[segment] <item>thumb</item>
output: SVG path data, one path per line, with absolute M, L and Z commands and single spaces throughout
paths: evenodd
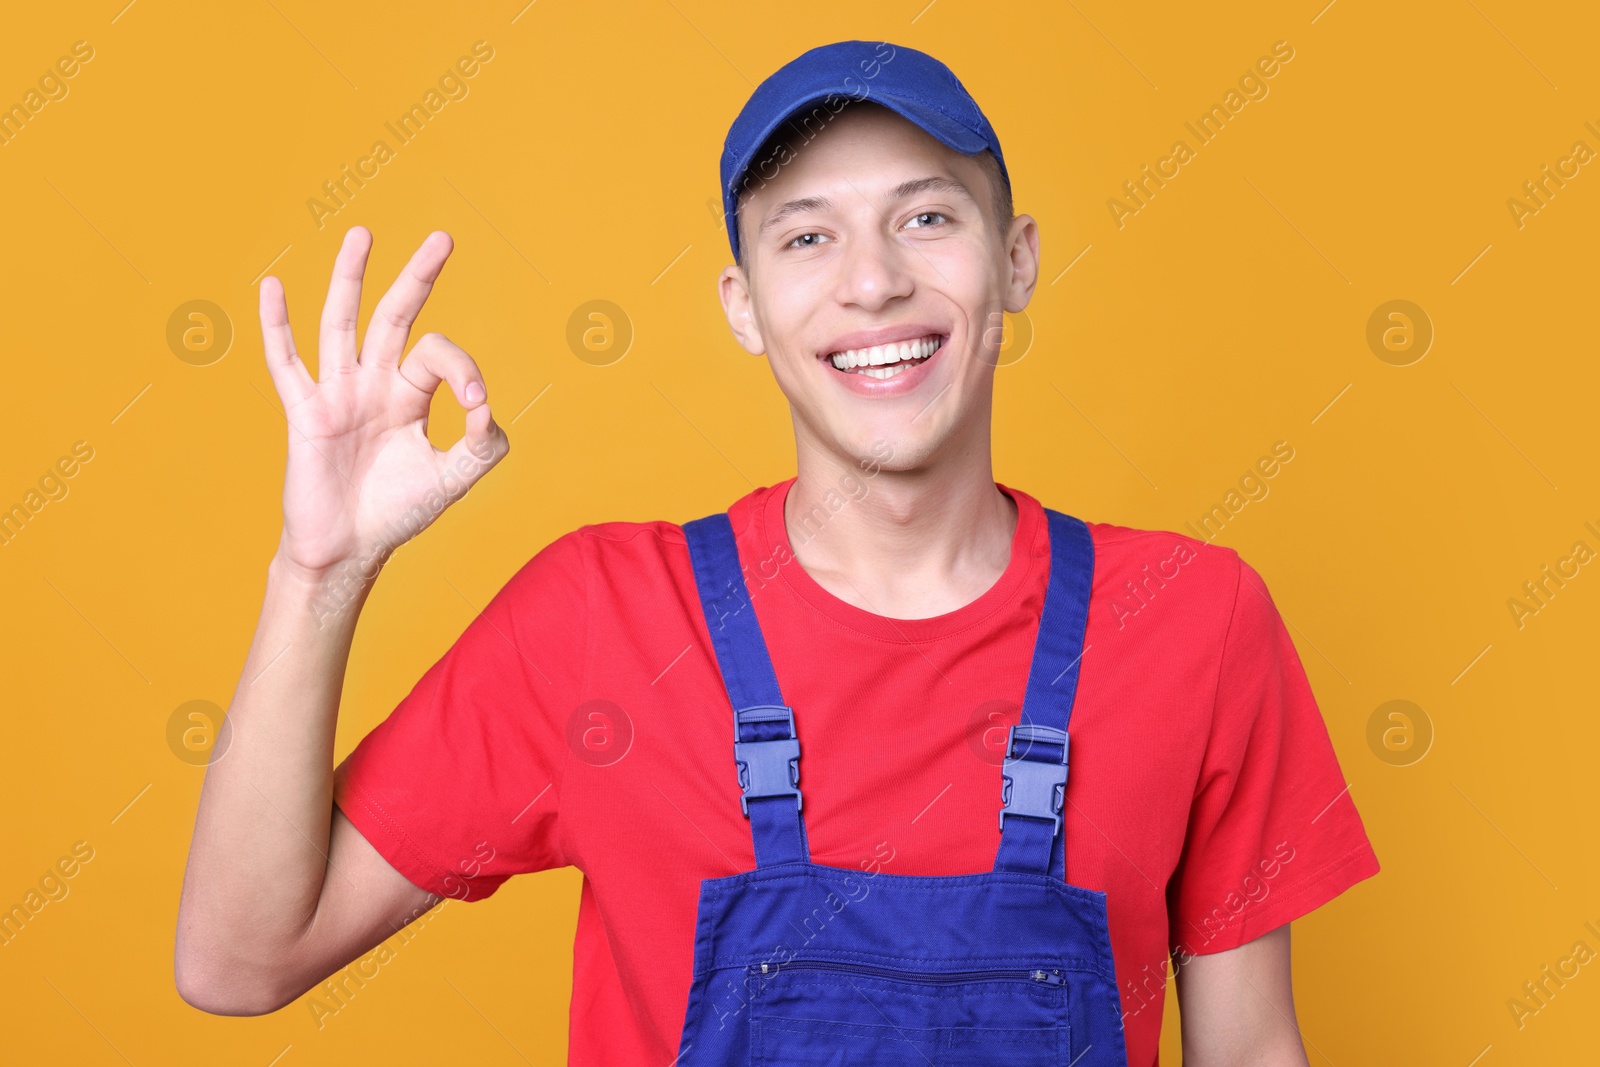
M 450 470 L 456 473 L 468 488 L 509 453 L 510 443 L 505 431 L 494 421 L 488 402 L 481 402 L 466 413 L 464 436 L 453 444 L 445 454 L 445 460 Z

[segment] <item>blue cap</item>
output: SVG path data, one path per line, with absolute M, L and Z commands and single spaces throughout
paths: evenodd
M 883 42 L 844 41 L 813 48 L 786 64 L 759 85 L 729 129 L 720 163 L 726 228 L 735 260 L 740 256 L 735 211 L 739 189 L 764 143 L 787 124 L 796 141 L 809 141 L 850 101 L 871 101 L 894 111 L 952 149 L 970 156 L 989 149 L 999 163 L 1000 172 L 1009 189 L 1009 179 L 997 135 L 971 95 L 945 64 L 918 50 Z M 776 177 L 776 166 L 762 178 Z

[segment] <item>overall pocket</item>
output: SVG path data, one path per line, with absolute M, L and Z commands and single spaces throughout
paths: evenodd
M 1051 966 L 934 970 L 810 959 L 749 966 L 746 979 L 755 984 L 756 998 L 751 1024 L 750 1063 L 767 1067 L 835 1067 L 841 1063 L 866 1067 L 1044 1067 L 1067 1062 L 1070 1042 L 1065 1010 L 1066 977 Z

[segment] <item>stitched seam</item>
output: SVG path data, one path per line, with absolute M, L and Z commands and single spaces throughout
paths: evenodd
M 1030 557 L 1026 573 L 1018 580 L 1018 586 L 1013 592 L 990 611 L 967 625 L 940 635 L 923 640 L 915 640 L 904 638 L 892 638 L 866 632 L 825 612 L 798 591 L 794 590 L 798 598 L 808 611 L 847 632 L 878 644 L 899 648 L 917 644 L 931 644 L 962 636 L 987 623 L 1004 610 L 1014 607 L 1016 602 L 1024 593 L 1027 580 L 1032 577 L 1038 564 L 1037 557 Z M 925 620 L 890 620 L 895 622 L 904 621 L 920 622 Z
M 1360 859 L 1368 852 L 1368 845 L 1358 844 L 1343 854 L 1317 868 L 1296 889 L 1278 895 L 1278 910 L 1293 909 L 1297 904 L 1326 883 L 1329 877 Z M 1272 914 L 1261 907 L 1252 908 L 1246 907 L 1231 919 L 1216 928 L 1210 937 L 1214 938 L 1220 933 L 1244 926 L 1264 913 Z
M 589 692 L 587 685 L 590 676 L 591 650 L 593 627 L 591 618 L 592 606 L 592 571 L 589 565 L 588 543 L 583 534 L 594 531 L 590 524 L 579 529 L 578 543 L 584 578 L 584 594 L 583 623 L 584 629 L 582 661 L 579 680 L 579 694 Z M 573 865 L 568 833 L 570 820 L 565 817 L 564 791 L 570 774 L 573 755 L 570 744 L 563 744 L 561 758 L 561 779 L 556 798 L 556 837 L 558 849 L 564 865 Z
M 353 796 L 357 801 L 391 837 L 400 847 L 402 851 L 431 873 L 433 877 L 442 887 L 451 874 L 448 868 L 440 864 L 426 853 L 421 848 L 362 786 L 347 783 L 345 791 L 347 797 Z M 504 877 L 497 876 L 487 879 L 497 886 L 504 881 Z
M 941 892 L 948 885 L 999 883 L 1032 887 L 1051 894 L 1085 895 L 1093 899 L 1104 899 L 1104 893 L 1067 883 L 1048 875 L 1032 875 L 1020 872 L 980 871 L 954 875 L 874 875 L 889 878 L 883 885 L 891 892 Z M 801 871 L 787 871 L 755 878 L 749 877 L 767 869 L 758 869 L 707 881 L 702 887 L 702 892 L 712 895 L 741 891 L 744 884 L 758 884 L 765 886 L 799 882 L 827 883 L 831 880 L 842 880 L 843 875 L 855 875 L 855 870 L 848 868 L 827 868 L 841 873 L 837 876 Z M 735 880 L 743 884 L 734 886 Z
M 1216 676 L 1206 744 L 1204 751 L 1210 751 L 1216 734 L 1217 714 L 1217 707 L 1220 696 L 1220 685 L 1224 664 L 1228 650 L 1228 641 L 1232 633 L 1232 626 L 1238 615 L 1237 609 L 1243 580 L 1243 562 L 1235 550 L 1227 549 L 1233 554 L 1236 570 L 1236 585 L 1233 602 L 1230 608 L 1228 622 L 1224 632 L 1220 651 L 1216 659 Z
M 1036 959 L 1067 969 L 1102 973 L 1096 960 L 1074 956 L 1056 956 L 1047 948 L 1034 955 L 1018 952 L 1003 956 L 903 956 L 874 951 L 857 951 L 819 950 L 799 958 L 834 963 L 854 963 L 871 964 L 888 961 L 916 964 L 951 963 L 974 967 L 999 968 L 1024 966 L 1019 959 L 1031 962 Z M 760 952 L 730 952 L 718 957 L 717 969 L 769 962 L 772 954 Z M 777 965 L 777 973 L 788 974 L 796 981 L 817 975 L 801 970 L 790 972 L 781 960 Z M 853 977 L 891 981 L 898 980 L 890 976 L 857 975 Z
M 876 983 L 893 984 L 895 997 L 920 997 L 931 1000 L 968 999 L 973 991 L 956 986 L 946 989 L 908 989 L 903 986 L 923 984 L 913 979 L 898 979 L 876 976 L 850 974 L 844 980 L 851 984 L 866 985 Z M 1016 993 L 1029 994 L 1045 1000 L 1056 1000 L 1064 997 L 1065 986 L 1050 986 L 1024 979 L 1000 980 Z M 804 976 L 794 975 L 787 977 L 786 986 L 798 986 L 838 988 L 842 975 L 835 974 L 831 977 L 807 972 Z M 996 980 L 975 980 L 971 985 L 987 985 Z M 783 980 L 780 978 L 766 977 L 766 981 Z
M 981 627 L 1015 604 L 1024 594 L 1039 565 L 1040 556 L 1033 551 L 1036 545 L 1032 543 L 1027 546 L 1029 553 L 1026 570 L 1016 581 L 1012 592 L 988 612 L 956 630 L 924 640 L 914 640 L 901 637 L 895 638 L 869 633 L 835 617 L 817 605 L 790 581 L 787 573 L 779 571 L 784 584 L 810 613 L 845 631 L 877 644 L 895 648 L 916 644 L 931 644 L 961 636 Z M 1044 505 L 1035 498 L 1036 505 L 1040 507 L 1039 521 L 1048 531 L 1048 515 L 1044 513 Z M 765 502 L 763 502 L 760 522 L 764 525 Z M 919 623 L 927 620 L 889 620 L 893 622 L 907 621 Z M 1049 560 L 1054 552 L 1047 552 L 1043 558 Z M 790 546 L 790 558 L 795 559 L 792 546 Z
M 587 532 L 590 537 L 609 541 L 613 543 L 622 544 L 648 533 L 671 543 L 687 544 L 687 538 L 669 539 L 665 535 L 668 531 L 662 528 L 663 524 L 661 521 L 633 523 L 636 528 L 624 534 L 616 534 L 600 529 L 600 524 L 590 524 L 583 527 L 581 532 Z
M 966 1032 L 973 1031 L 996 1040 L 1019 1040 L 1025 1042 L 1033 1042 L 1068 1024 L 1059 1023 L 1046 1027 L 990 1027 L 968 1026 L 919 1027 L 861 1023 L 831 1020 L 769 1016 L 753 1016 L 752 1021 L 767 1029 L 801 1033 L 813 1032 L 818 1029 L 842 1028 L 848 1030 L 889 1031 L 921 1035 L 943 1034 L 951 1031 Z
M 941 992 L 902 989 L 898 983 L 893 990 L 893 996 L 897 999 L 904 997 L 919 998 L 932 1001 L 967 1000 L 972 996 L 972 991 L 957 988 Z M 1052 1004 L 1064 1003 L 1065 999 L 1064 987 L 1056 988 L 1041 986 L 1037 990 L 1023 985 L 1023 981 L 1012 981 L 1017 986 L 1016 993 L 1032 996 L 1041 1001 Z M 808 976 L 803 985 L 814 987 L 820 986 L 826 989 L 839 989 L 839 982 L 823 982 L 815 976 Z M 865 985 L 873 982 L 894 981 L 893 979 L 875 979 L 868 976 L 851 976 L 850 983 Z M 791 979 L 788 985 L 803 984 L 797 979 Z M 868 1024 L 843 1024 L 848 1025 L 872 1025 Z
M 1095 539 L 1096 543 L 1105 545 L 1118 544 L 1137 540 L 1177 538 L 1202 550 L 1221 551 L 1234 551 L 1224 546 L 1217 545 L 1177 531 L 1167 530 L 1148 530 L 1124 527 L 1114 527 L 1114 524 L 1089 522 L 1088 526 L 1108 531 L 1102 535 L 1097 535 Z M 1115 529 L 1121 532 L 1108 532 Z

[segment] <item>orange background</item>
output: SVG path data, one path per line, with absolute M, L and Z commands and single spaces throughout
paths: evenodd
M 1582 142 L 1600 150 L 1600 82 L 1591 52 L 1600 20 L 1587 5 L 1456 4 L 1021 5 L 820 3 L 801 9 L 679 0 L 610 4 L 210 4 L 110 1 L 9 13 L 0 43 L 0 106 L 20 101 L 78 40 L 94 53 L 0 150 L 7 389 L 0 429 L 0 508 L 20 503 L 80 440 L 93 451 L 0 549 L 7 656 L 0 907 L 10 908 L 82 840 L 93 854 L 0 953 L 6 1059 L 94 1063 L 563 1062 L 578 871 L 519 878 L 483 905 L 445 904 L 343 1009 L 318 1027 L 304 1000 L 266 1018 L 225 1020 L 188 1008 L 172 987 L 173 923 L 202 771 L 180 756 L 186 702 L 227 703 L 244 657 L 278 530 L 285 430 L 261 357 L 256 282 L 269 268 L 285 281 L 302 351 L 310 356 L 331 258 L 348 224 L 377 235 L 366 310 L 429 229 L 448 229 L 458 247 L 421 320 L 476 356 L 514 448 L 506 462 L 386 569 L 357 636 L 338 737 L 341 756 L 385 715 L 523 560 L 586 521 L 695 518 L 794 471 L 787 409 L 764 363 L 736 348 L 713 293 L 728 254 L 714 199 L 721 137 L 755 82 L 806 47 L 850 36 L 921 48 L 947 61 L 983 104 L 1003 139 L 1019 207 L 1040 221 L 1045 273 L 997 385 L 996 476 L 1093 521 L 1188 531 L 1280 439 L 1296 454 L 1217 535 L 1262 571 L 1293 633 L 1384 872 L 1294 925 L 1297 1007 L 1312 1064 L 1553 1064 L 1593 1058 L 1600 965 L 1584 966 L 1519 1027 L 1507 1002 L 1583 943 L 1600 952 L 1600 869 L 1594 846 L 1594 659 L 1600 580 L 1586 564 L 1520 625 L 1507 603 L 1581 542 L 1600 550 L 1600 484 L 1594 469 L 1594 253 L 1600 182 L 1588 164 L 1521 224 L 1507 202 Z M 494 57 L 320 229 L 306 205 L 480 39 Z M 1185 130 L 1281 40 L 1295 53 L 1206 146 Z M 622 359 L 569 348 L 568 316 L 591 299 L 617 304 L 634 335 Z M 1107 202 L 1182 137 L 1196 155 L 1119 228 Z M 1411 301 L 1435 333 L 1429 349 L 1369 345 L 1369 318 L 1389 300 Z M 167 340 L 173 311 L 198 299 L 220 307 L 234 337 L 193 352 Z M 441 444 L 460 433 L 460 415 L 443 400 L 432 433 Z M 1394 699 L 1414 704 L 1406 721 L 1378 709 Z M 1162 1048 L 1177 1063 L 1175 1009 Z

